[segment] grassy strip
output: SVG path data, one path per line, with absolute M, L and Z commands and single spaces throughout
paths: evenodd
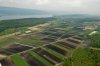
M 53 64 L 52 64 L 39 55 L 36 53 L 32 51 L 28 52 L 38 60 L 42 62 L 45 66 L 53 66 Z
M 32 35 L 34 36 L 31 36 L 31 38 L 26 38 L 22 39 L 21 43 L 26 44 L 32 45 L 35 46 L 40 46 L 44 44 L 44 43 L 41 39 L 40 41 L 40 37 L 36 35 Z
M 22 60 L 22 57 L 17 54 L 12 56 L 11 55 L 11 60 L 14 62 L 16 66 L 31 66 L 28 64 L 27 63 L 23 58 Z
M 64 56 L 50 49 L 46 48 L 41 48 L 44 50 L 57 57 L 62 60 L 64 60 Z

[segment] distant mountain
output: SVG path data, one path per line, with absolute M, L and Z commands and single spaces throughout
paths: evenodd
M 35 10 L 29 9 L 20 8 L 8 7 L 0 7 L 0 16 L 13 15 L 35 15 L 48 14 L 47 12 L 39 10 Z

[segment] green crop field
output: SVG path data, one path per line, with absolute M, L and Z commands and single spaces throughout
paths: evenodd
M 45 66 L 53 66 L 53 65 L 42 57 L 36 53 L 32 51 L 28 52 L 38 60 L 42 62 Z
M 2 48 L 16 43 L 16 42 L 20 42 L 16 39 L 10 38 L 3 38 L 5 39 L 0 39 L 0 48 Z
M 45 47 L 46 48 L 43 47 L 42 49 L 48 52 L 62 60 L 64 60 L 64 56 L 52 50 Z
M 31 66 L 28 64 L 27 63 L 20 55 L 16 54 L 16 55 L 11 56 L 11 60 L 15 63 L 16 66 Z

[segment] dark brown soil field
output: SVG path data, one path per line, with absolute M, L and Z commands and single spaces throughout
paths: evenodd
M 8 55 L 12 55 L 12 54 L 21 52 L 32 48 L 33 47 L 30 47 L 18 44 L 13 44 L 15 45 L 12 45 L 6 48 L 2 48 L 4 49 L 0 50 L 0 54 Z
M 82 40 L 82 38 L 78 37 L 72 37 L 75 39 Z
M 51 36 L 54 36 L 59 37 L 63 35 L 59 33 L 58 33 L 53 33 L 55 34 L 51 34 Z
M 33 48 L 31 47 L 18 44 L 17 46 L 15 45 L 14 47 L 14 45 L 10 47 L 9 48 L 16 51 L 20 52 Z
M 6 59 L 2 59 L 1 61 L 0 59 L 0 63 L 3 65 L 1 66 L 16 66 L 14 65 L 10 62 L 10 61 Z
M 57 42 L 57 44 L 62 45 L 67 48 L 74 49 L 76 48 L 76 46 L 69 44 L 65 42 L 61 41 L 62 42 Z
M 27 53 L 21 53 L 21 55 L 30 65 L 31 66 L 46 66 L 41 62 L 39 61 L 35 58 Z
M 4 49 L 2 50 L 0 50 L 0 54 L 7 55 L 12 55 L 14 53 L 9 52 Z
M 47 31 L 46 32 L 42 32 L 43 35 L 49 35 L 53 33 Z
M 61 63 L 61 60 L 55 56 L 45 51 L 40 48 L 33 50 L 36 52 L 51 62 L 51 63 L 56 64 L 54 62 L 50 60 L 51 59 L 55 61 L 59 63 L 60 61 Z M 50 59 L 48 59 L 49 57 Z M 48 58 L 47 59 L 47 57 L 48 57 Z
M 70 35 L 66 34 L 67 35 L 63 35 L 61 38 L 65 39 L 66 38 L 72 37 L 74 35 Z
M 80 42 L 72 39 L 68 39 L 66 40 L 72 42 L 76 44 L 80 44 Z
M 8 48 L 10 49 L 4 49 L 8 52 L 13 53 L 17 53 L 19 52 L 12 49 Z
M 44 41 L 50 42 L 54 42 L 56 40 L 53 38 L 46 37 L 46 38 L 41 39 Z
M 66 51 L 59 48 L 55 46 L 51 45 L 47 45 L 46 47 L 47 47 L 52 50 L 53 50 L 61 54 L 66 56 L 67 54 L 67 52 Z

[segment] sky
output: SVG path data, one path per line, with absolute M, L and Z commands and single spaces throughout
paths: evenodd
M 73 13 L 77 13 L 88 14 L 97 14 L 98 15 L 99 14 L 100 16 L 100 0 L 0 0 L 0 6 L 15 7 L 22 8 L 35 9 L 48 11 L 52 11 L 53 13 L 53 11 L 58 12 Z

